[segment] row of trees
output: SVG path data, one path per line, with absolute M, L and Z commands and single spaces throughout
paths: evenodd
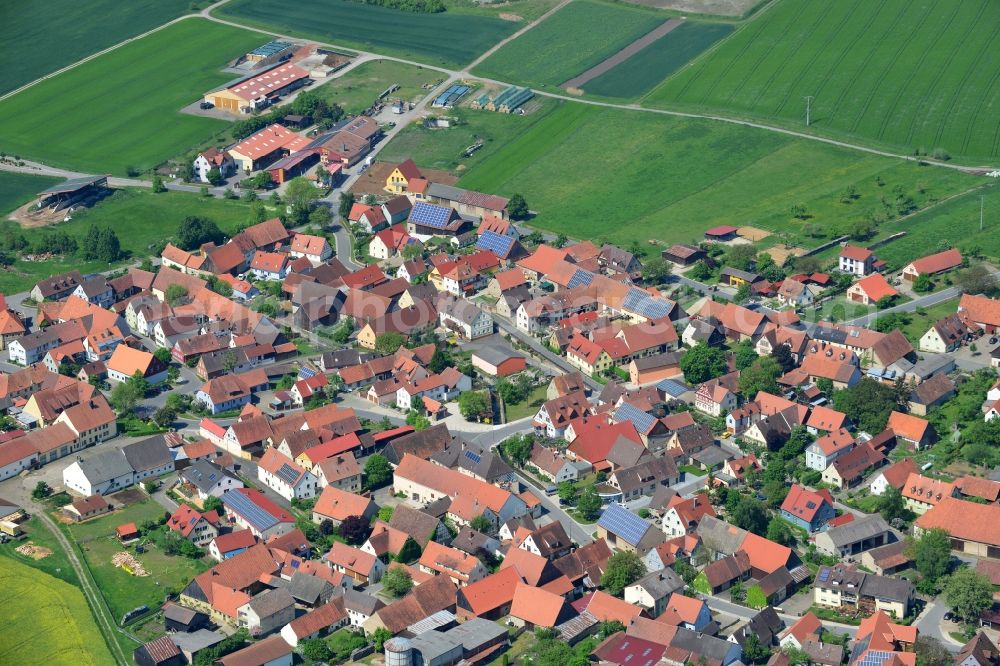
M 272 124 L 277 123 L 288 114 L 299 115 L 311 118 L 322 129 L 326 129 L 342 118 L 344 113 L 339 105 L 329 102 L 312 91 L 303 91 L 298 94 L 291 104 L 274 108 L 266 114 L 255 115 L 243 120 L 236 121 L 231 126 L 231 132 L 236 140 L 241 140 Z

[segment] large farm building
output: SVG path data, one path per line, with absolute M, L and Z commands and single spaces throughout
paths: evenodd
M 225 87 L 208 93 L 204 97 L 204 101 L 211 103 L 217 108 L 235 112 L 248 113 L 259 108 L 265 108 L 271 99 L 302 87 L 309 78 L 309 72 L 301 67 L 291 63 L 285 63 L 276 65 L 260 73 L 245 77 L 229 84 Z

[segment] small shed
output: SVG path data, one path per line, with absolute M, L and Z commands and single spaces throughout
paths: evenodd
M 168 631 L 172 631 L 189 633 L 208 626 L 208 622 L 209 618 L 206 614 L 170 601 L 164 607 L 164 620 L 165 626 Z
M 135 663 L 139 666 L 179 666 L 186 663 L 186 659 L 176 644 L 171 640 L 170 636 L 163 636 L 136 649 L 133 654 Z
M 679 266 L 687 266 L 693 264 L 706 257 L 706 253 L 700 248 L 696 246 L 684 244 L 676 244 L 662 252 L 662 258 L 667 261 Z
M 721 225 L 709 229 L 704 232 L 704 239 L 715 242 L 724 242 L 736 239 L 738 228 L 730 225 Z
M 116 537 L 122 542 L 127 542 L 139 538 L 139 532 L 135 523 L 130 521 L 129 523 L 123 524 L 116 527 Z

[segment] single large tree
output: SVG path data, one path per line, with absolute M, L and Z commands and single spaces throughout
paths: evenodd
M 187 216 L 178 226 L 175 236 L 178 247 L 185 250 L 195 250 L 205 243 L 212 242 L 217 244 L 222 242 L 225 236 L 213 220 L 199 216 Z
M 699 343 L 686 352 L 681 359 L 680 366 L 686 380 L 691 383 L 699 384 L 721 375 L 726 371 L 726 362 L 725 353 L 721 350 L 703 343 Z
M 345 518 L 341 523 L 339 527 L 340 536 L 349 544 L 356 545 L 364 543 L 370 532 L 370 521 L 363 516 L 359 515 L 353 515 Z
M 371 489 L 380 487 L 389 481 L 392 477 L 392 467 L 388 459 L 381 454 L 376 453 L 370 456 L 367 461 L 364 468 L 365 486 Z
M 588 485 L 579 495 L 577 499 L 577 509 L 585 520 L 591 521 L 596 519 L 600 514 L 602 504 L 601 499 L 592 485 Z
M 993 590 L 989 579 L 974 570 L 967 567 L 963 567 L 950 576 L 945 586 L 945 596 L 948 604 L 956 614 L 968 624 L 973 624 L 977 622 L 982 612 L 990 608 L 993 602 Z
M 397 566 L 388 569 L 381 579 L 383 589 L 396 598 L 402 597 L 412 589 L 413 585 L 412 577 L 406 569 Z
M 945 530 L 938 528 L 933 528 L 923 532 L 921 536 L 913 541 L 908 548 L 908 553 L 914 562 L 914 566 L 923 577 L 932 582 L 936 582 L 949 572 L 951 565 L 951 546 L 950 537 Z
M 611 595 L 618 596 L 622 594 L 625 588 L 646 574 L 646 568 L 641 558 L 635 552 L 619 551 L 612 555 L 606 566 L 600 582 L 602 588 Z
M 874 433 L 883 431 L 888 420 L 890 413 L 896 408 L 896 396 L 892 387 L 878 382 L 866 376 L 852 387 L 835 392 L 833 396 L 834 407 L 848 416 L 857 426 L 859 430 Z
M 761 391 L 773 394 L 778 392 L 777 378 L 782 374 L 781 367 L 777 360 L 769 356 L 765 356 L 757 359 L 748 367 L 742 370 L 739 380 L 740 393 L 747 399 L 751 399 Z

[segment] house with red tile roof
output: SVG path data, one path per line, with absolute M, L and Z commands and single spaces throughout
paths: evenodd
M 641 608 L 611 595 L 599 589 L 573 602 L 573 607 L 579 612 L 587 611 L 601 622 L 617 620 L 627 627 L 634 618 L 643 615 L 645 611 Z
M 444 575 L 450 578 L 456 586 L 463 587 L 484 579 L 489 573 L 477 557 L 454 548 L 430 540 L 425 546 L 419 561 L 419 570 L 436 575 Z
M 697 525 L 704 516 L 716 516 L 714 509 L 705 494 L 698 493 L 687 499 L 677 496 L 673 497 L 668 503 L 661 522 L 661 528 L 665 535 L 670 538 L 691 534 L 697 529 Z
M 370 584 L 378 582 L 385 571 L 385 566 L 380 559 L 371 554 L 339 542 L 334 542 L 330 550 L 323 558 L 334 570 L 342 573 L 358 583 L 365 584 Z
M 903 440 L 919 449 L 932 443 L 934 439 L 934 429 L 926 419 L 896 411 L 892 411 L 886 427 L 894 432 L 896 437 Z
M 812 612 L 808 611 L 793 624 L 790 626 L 779 635 L 779 643 L 782 648 L 788 648 L 788 647 L 800 649 L 807 640 L 818 640 L 823 628 L 822 623 L 818 617 Z
M 912 458 L 905 458 L 885 468 L 884 468 L 874 477 L 869 485 L 870 493 L 877 496 L 882 495 L 888 487 L 893 487 L 900 491 L 905 484 L 910 474 L 918 473 L 918 467 Z
M 983 504 L 950 497 L 943 497 L 940 501 L 917 519 L 914 524 L 915 532 L 920 533 L 925 529 L 940 528 L 949 533 L 953 550 L 972 556 L 995 558 L 1000 552 L 1000 535 L 996 527 L 1000 518 L 1000 505 L 995 503 Z
M 198 546 L 202 548 L 218 536 L 219 516 L 215 510 L 202 513 L 185 504 L 181 504 L 167 520 L 167 527 Z
M 902 495 L 908 508 L 918 515 L 922 515 L 945 499 L 955 497 L 958 492 L 954 483 L 928 477 L 915 472 L 909 474 L 901 490 Z
M 719 416 L 724 412 L 731 411 L 736 408 L 738 401 L 736 394 L 730 390 L 716 379 L 712 379 L 700 385 L 695 393 L 695 401 L 694 405 L 697 410 L 712 416 Z
M 872 272 L 875 260 L 874 254 L 868 249 L 850 245 L 845 245 L 840 252 L 838 260 L 838 267 L 840 271 L 854 274 L 860 276 L 865 276 Z
M 511 604 L 510 617 L 514 624 L 532 629 L 538 627 L 551 629 L 576 615 L 573 610 L 561 595 L 525 584 L 521 584 L 515 589 Z
M 898 291 L 895 290 L 881 274 L 876 273 L 868 276 L 860 280 L 847 289 L 847 297 L 849 301 L 866 305 L 873 305 L 886 298 L 892 298 L 898 296 Z
M 369 254 L 376 259 L 388 259 L 395 256 L 406 246 L 410 244 L 419 242 L 407 233 L 404 225 L 396 225 L 384 229 L 376 234 L 369 243 Z
M 369 519 L 376 514 L 377 507 L 371 499 L 333 486 L 328 484 L 322 491 L 313 508 L 312 514 L 313 522 L 318 523 L 328 519 L 332 521 L 334 525 L 338 525 L 350 516 L 361 516 Z
M 968 326 L 977 328 L 991 334 L 1000 329 L 1000 300 L 991 299 L 987 297 L 978 295 L 963 294 L 959 302 L 958 313 Z
M 827 490 L 813 491 L 798 484 L 792 484 L 788 494 L 782 504 L 780 509 L 782 518 L 810 532 L 819 531 L 826 523 L 830 519 L 836 515 L 833 498 Z
M 514 567 L 503 569 L 459 589 L 457 600 L 457 615 L 465 620 L 472 617 L 479 617 L 490 620 L 498 620 L 509 614 L 516 589 L 523 584 L 519 575 Z

